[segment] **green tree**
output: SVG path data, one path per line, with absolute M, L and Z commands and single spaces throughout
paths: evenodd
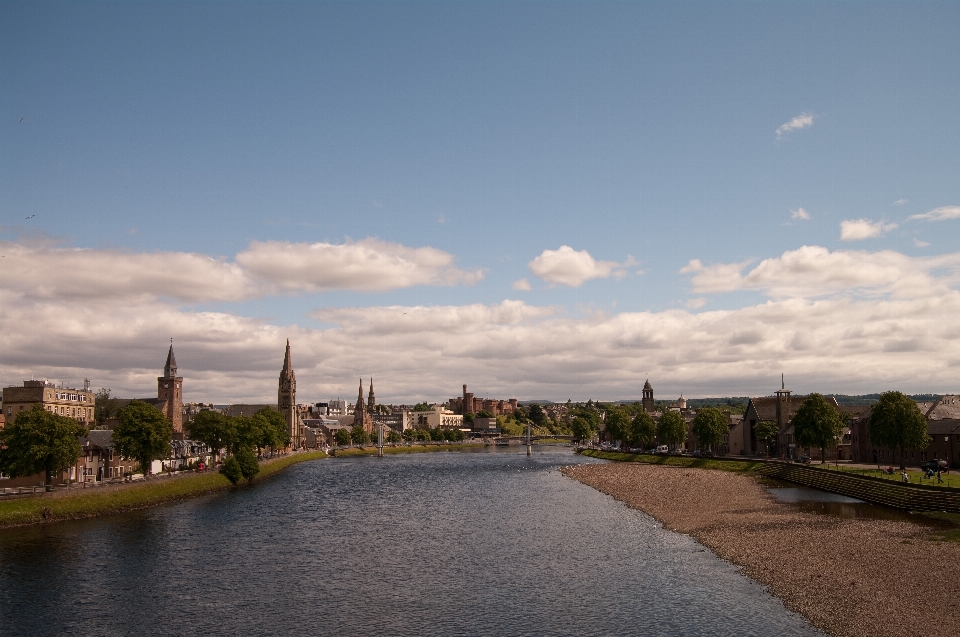
M 257 449 L 258 455 L 264 443 L 265 433 L 262 428 L 262 424 L 266 422 L 264 419 L 240 415 L 232 418 L 232 423 L 235 434 L 231 445 L 234 456 L 241 450 Z
M 249 448 L 241 448 L 234 456 L 239 464 L 242 476 L 249 482 L 258 474 L 260 469 L 257 459 Z
M 19 412 L 13 422 L 8 422 L 5 428 L 0 430 L 0 472 L 11 477 L 24 477 L 40 473 L 45 473 L 45 483 L 48 490 L 52 489 L 55 476 L 75 463 L 81 451 L 78 437 L 84 435 L 85 429 L 76 421 L 68 417 L 54 414 L 46 410 L 39 404 L 35 404 L 30 410 Z
M 821 449 L 821 462 L 825 463 L 825 447 L 835 445 L 843 430 L 844 421 L 839 411 L 825 400 L 823 396 L 817 393 L 813 393 L 803 402 L 792 419 L 795 439 L 798 445 L 805 447 L 816 447 Z
M 449 430 L 451 435 L 449 440 L 456 442 L 463 441 L 465 438 L 465 433 L 458 428 L 454 428 Z
M 173 430 L 170 421 L 158 409 L 142 401 L 134 400 L 118 412 L 119 424 L 113 429 L 112 440 L 116 451 L 123 457 L 138 460 L 144 475 L 149 474 L 151 461 L 169 458 Z
M 605 430 L 607 437 L 611 442 L 616 441 L 625 442 L 631 429 L 631 424 L 630 419 L 627 413 L 624 409 L 617 407 L 611 407 L 606 411 Z
M 686 440 L 687 432 L 686 422 L 681 414 L 676 411 L 667 410 L 663 412 L 657 425 L 657 437 L 660 443 L 676 447 L 681 444 Z
M 402 441 L 402 438 L 399 432 L 391 428 L 388 433 L 387 438 L 387 443 L 398 443 Z
M 204 443 L 211 451 L 215 463 L 222 449 L 232 446 L 237 434 L 233 422 L 227 416 L 217 411 L 205 410 L 197 413 L 194 418 L 187 426 L 191 439 Z
M 437 427 L 429 431 L 429 439 L 433 441 L 443 441 L 445 438 L 443 430 L 438 426 Z
M 630 423 L 628 443 L 632 447 L 648 447 L 653 442 L 657 432 L 657 428 L 656 423 L 650 415 L 645 412 L 641 411 Z
M 433 409 L 428 403 L 424 402 L 415 405 L 413 410 L 417 412 L 426 411 L 432 411 Z
M 579 415 L 573 418 L 571 425 L 572 433 L 575 439 L 580 441 L 589 440 L 593 437 L 594 430 L 589 420 Z
M 905 469 L 904 450 L 909 449 L 921 450 L 926 448 L 930 441 L 925 417 L 915 402 L 903 393 L 895 391 L 881 393 L 879 401 L 873 406 L 868 427 L 869 438 L 872 445 L 881 446 L 899 450 L 900 464 L 901 470 Z
M 533 403 L 529 408 L 529 418 L 536 426 L 540 427 L 544 425 L 547 419 L 545 412 L 539 404 Z
M 264 407 L 257 411 L 253 417 L 259 421 L 263 436 L 263 447 L 269 447 L 274 450 L 283 450 L 290 444 L 291 440 L 289 428 L 285 417 L 278 411 L 269 407 Z
M 492 418 L 493 414 L 486 410 L 481 410 L 475 414 L 475 418 Z
M 347 429 L 338 429 L 334 435 L 335 443 L 339 446 L 346 446 L 350 445 L 351 441 L 351 431 Z
M 361 424 L 355 424 L 351 430 L 350 434 L 353 444 L 360 445 L 364 445 L 370 443 L 370 437 Z
M 243 477 L 243 472 L 240 464 L 237 458 L 233 456 L 229 456 L 222 464 L 219 472 L 225 476 L 232 484 L 236 485 Z
M 119 401 L 115 398 L 111 398 L 111 390 L 108 388 L 101 388 L 95 395 L 95 401 L 94 416 L 96 427 L 103 428 L 106 424 L 106 420 L 115 417 L 119 408 Z
M 760 420 L 754 427 L 754 432 L 756 439 L 764 441 L 767 458 L 769 456 L 769 445 L 771 441 L 776 441 L 779 433 L 779 427 L 775 421 L 767 420 Z
M 723 436 L 727 434 L 729 430 L 727 417 L 720 409 L 713 407 L 706 407 L 698 410 L 692 424 L 692 429 L 698 440 L 698 443 L 701 447 L 706 446 L 708 450 L 722 443 Z

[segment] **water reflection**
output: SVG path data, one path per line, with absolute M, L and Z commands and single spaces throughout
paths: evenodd
M 817 632 L 758 586 L 688 537 L 666 531 L 651 518 L 558 473 L 558 466 L 584 460 L 563 449 L 539 450 L 529 459 L 522 450 L 492 450 L 486 453 L 417 455 L 318 461 L 295 466 L 278 476 L 249 488 L 109 518 L 0 533 L 0 626 L 4 635 L 47 635 L 90 632 L 103 635 L 150 634 L 364 635 L 379 632 L 395 635 L 449 634 L 460 635 L 546 634 L 557 635 L 813 635 Z

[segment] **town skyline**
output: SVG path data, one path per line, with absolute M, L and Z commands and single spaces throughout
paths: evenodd
M 0 105 L 0 383 L 11 386 L 33 377 L 111 388 L 116 394 L 140 395 L 155 383 L 157 353 L 173 336 L 190 398 L 221 403 L 269 399 L 284 339 L 291 339 L 301 395 L 352 398 L 356 376 L 375 377 L 383 401 L 449 398 L 464 381 L 485 395 L 574 401 L 638 395 L 647 378 L 664 398 L 769 395 L 783 374 L 797 393 L 956 393 L 960 366 L 960 123 L 955 119 L 960 61 L 953 51 L 960 17 L 957 4 L 904 4 L 568 3 L 311 3 L 275 11 L 272 4 L 159 4 L 4 3 L 0 8 L 0 89 L 7 98 Z

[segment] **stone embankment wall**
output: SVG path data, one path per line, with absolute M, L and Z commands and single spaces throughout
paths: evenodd
M 834 471 L 777 462 L 769 462 L 762 465 L 755 471 L 763 475 L 830 492 L 898 509 L 916 511 L 943 511 L 960 514 L 960 491 L 941 487 L 902 484 L 888 480 L 866 476 L 854 475 Z

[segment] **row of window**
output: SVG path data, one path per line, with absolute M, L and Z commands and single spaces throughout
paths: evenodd
M 67 400 L 77 402 L 85 402 L 87 401 L 92 402 L 92 397 L 84 395 L 74 393 L 60 392 L 55 392 L 56 400 Z

